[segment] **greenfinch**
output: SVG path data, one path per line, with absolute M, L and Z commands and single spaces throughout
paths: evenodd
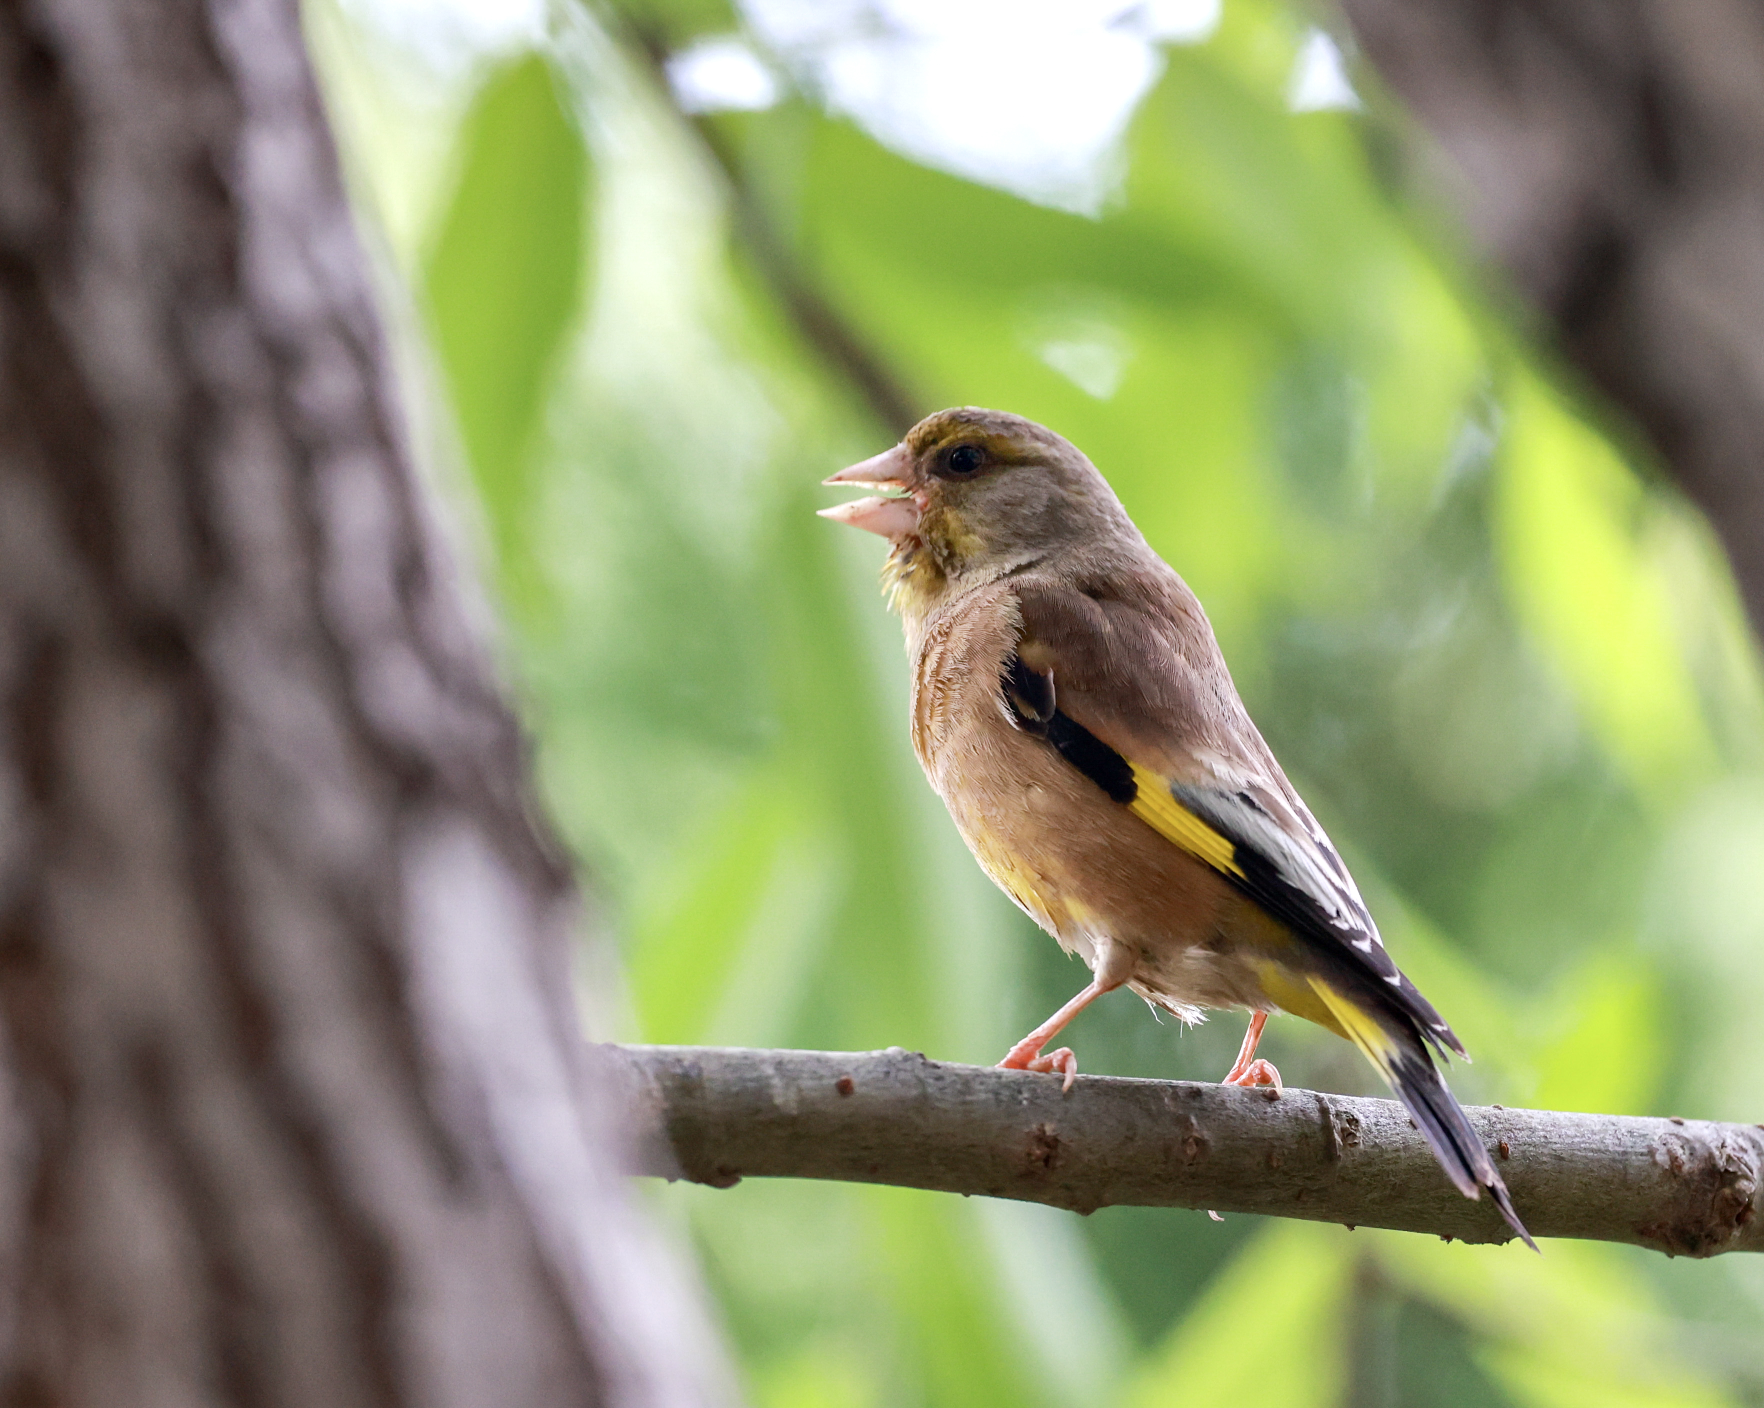
M 821 513 L 885 537 L 891 546 L 883 574 L 889 601 L 902 617 L 911 667 L 911 744 L 979 864 L 1019 907 L 1092 971 L 1089 984 L 1006 1054 L 1002 1067 L 1060 1074 L 1069 1089 L 1077 1068 L 1070 1048 L 1045 1048 L 1094 999 L 1122 986 L 1188 1024 L 1208 1009 L 1248 1009 L 1251 1023 L 1228 1082 L 1278 1085 L 1278 1074 L 1254 1052 L 1269 1013 L 1286 1012 L 1313 1021 L 1356 1045 L 1401 1099 L 1448 1177 L 1467 1198 L 1487 1190 L 1514 1231 L 1534 1248 L 1489 1154 L 1437 1070 L 1431 1052 L 1466 1054 L 1450 1027 L 1391 960 L 1345 863 L 1291 785 L 1241 703 L 1202 606 L 1178 574 L 1153 552 L 1099 471 L 1067 440 L 1028 419 L 996 411 L 958 407 L 926 417 L 895 447 L 826 480 L 879 492 Z

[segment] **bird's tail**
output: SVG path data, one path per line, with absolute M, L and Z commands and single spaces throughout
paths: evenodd
M 1467 1198 L 1479 1199 L 1484 1187 L 1513 1231 L 1534 1251 L 1539 1250 L 1514 1209 L 1507 1190 L 1488 1153 L 1463 1110 L 1443 1080 L 1419 1034 L 1399 1015 L 1372 1012 L 1323 979 L 1312 978 L 1310 982 L 1348 1037 L 1375 1066 L 1410 1113 L 1443 1170 Z

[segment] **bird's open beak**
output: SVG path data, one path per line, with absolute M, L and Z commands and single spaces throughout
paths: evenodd
M 911 474 L 911 456 L 904 442 L 887 451 L 846 468 L 823 481 L 827 485 L 863 485 L 894 491 L 892 495 L 878 495 L 818 511 L 821 516 L 875 533 L 893 540 L 909 536 L 917 532 L 921 505 L 907 493 Z

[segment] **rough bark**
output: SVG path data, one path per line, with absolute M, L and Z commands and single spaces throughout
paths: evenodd
M 750 1176 L 839 1179 L 1040 1202 L 1084 1213 L 1114 1204 L 1214 1209 L 1425 1232 L 1472 1242 L 1504 1242 L 1513 1236 L 1489 1201 L 1467 1201 L 1449 1184 L 1399 1103 L 1287 1089 L 1283 1094 L 1209 1084 L 1080 1076 L 1070 1093 L 1050 1076 L 936 1062 L 906 1051 L 847 1053 L 656 1047 L 603 1047 L 603 1059 L 621 1074 L 641 1123 L 643 1170 L 723 1188 Z M 1468 1112 L 1498 1160 L 1519 1212 L 1535 1235 L 1623 1242 L 1690 1257 L 1764 1249 L 1764 1127 L 1493 1108 Z
M 1472 234 L 1541 316 L 1545 336 L 1642 429 L 1686 492 L 1707 512 L 1729 555 L 1755 628 L 1764 633 L 1764 328 L 1764 11 L 1747 0 L 1662 4 L 1638 0 L 1341 0 L 1365 55 L 1431 135 L 1443 160 L 1425 162 L 1452 195 Z
M 0 11 L 0 1102 L 0 1402 L 67 1405 L 700 1404 L 729 1396 L 699 1307 L 626 1202 L 606 1114 L 586 1079 L 569 991 L 567 942 L 579 910 L 570 876 L 530 808 L 523 745 L 465 617 L 460 584 L 433 532 L 401 443 L 386 357 L 291 0 L 41 0 Z

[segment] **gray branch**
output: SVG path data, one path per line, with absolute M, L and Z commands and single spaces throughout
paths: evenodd
M 1502 1242 L 1512 1236 L 1490 1203 L 1464 1200 L 1446 1180 L 1400 1104 L 1289 1089 L 1282 1094 L 1209 1084 L 1081 1076 L 1068 1094 L 1054 1077 L 941 1062 L 901 1050 L 858 1053 L 675 1047 L 599 1047 L 624 1085 L 641 1134 L 639 1172 L 727 1188 L 745 1177 L 793 1177 L 875 1183 L 1039 1202 L 1083 1213 L 1108 1205 L 1165 1206 L 1272 1215 L 1430 1233 L 1471 1242 Z M 1497 1159 L 1522 1217 L 1536 1235 L 1631 1243 L 1678 1256 L 1764 1250 L 1760 1170 L 1764 1165 L 1764 1126 L 1490 1108 L 1468 1112 Z

